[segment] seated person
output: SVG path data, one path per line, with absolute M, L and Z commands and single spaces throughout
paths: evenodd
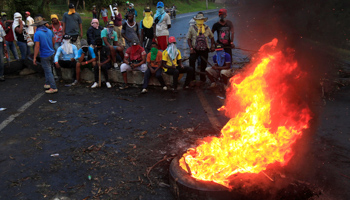
M 87 31 L 87 41 L 89 45 L 95 46 L 95 41 L 97 38 L 101 38 L 101 32 L 103 29 L 103 27 L 99 25 L 99 23 L 98 19 L 92 19 L 91 24 L 91 25 Z
M 118 32 L 114 31 L 114 22 L 112 21 L 111 20 L 108 24 L 106 29 L 102 30 L 101 35 L 102 41 L 103 39 L 103 45 L 108 47 L 110 50 L 111 57 L 114 64 L 114 67 L 117 68 L 118 66 L 118 64 L 116 62 L 116 54 L 117 52 L 120 57 L 120 61 L 122 61 L 123 57 L 123 47 L 119 46 L 118 42 L 117 33 Z
M 233 76 L 234 75 L 234 71 L 231 67 L 231 58 L 230 54 L 226 53 L 222 45 L 218 44 L 215 49 L 216 53 L 213 57 L 214 66 L 212 67 L 207 67 L 206 69 L 206 73 L 208 77 L 211 82 L 210 88 L 212 88 L 216 87 L 216 81 L 220 78 L 222 79 L 225 85 L 228 83 L 229 78 Z
M 87 40 L 83 39 L 81 41 L 81 49 L 78 50 L 78 60 L 76 68 L 76 73 L 77 81 L 80 82 L 80 72 L 82 67 L 92 69 L 91 65 L 92 66 L 95 66 L 96 64 L 96 58 L 93 47 L 88 46 Z
M 156 42 L 152 42 L 150 53 L 148 53 L 147 58 L 147 66 L 148 68 L 145 73 L 144 78 L 143 88 L 141 92 L 143 94 L 148 92 L 147 89 L 147 85 L 148 87 L 149 80 L 152 74 L 155 74 L 156 77 L 160 83 L 163 88 L 163 90 L 167 90 L 167 88 L 163 79 L 162 74 L 163 71 L 161 65 L 162 67 L 162 53 L 159 49 L 158 51 L 158 46 Z
M 78 80 L 76 68 L 76 61 L 78 58 L 78 50 L 76 46 L 70 43 L 71 37 L 70 35 L 65 35 L 63 36 L 62 45 L 57 49 L 54 60 L 56 68 L 60 69 L 59 68 L 61 67 L 64 68 L 71 68 L 75 69 L 73 74 L 73 78 L 74 82 L 73 81 L 72 85 L 76 85 L 78 83 L 77 79 Z M 60 55 L 62 59 L 60 59 L 59 61 Z
M 163 51 L 162 58 L 162 63 L 164 71 L 166 74 L 173 75 L 173 90 L 176 94 L 177 90 L 178 82 L 178 78 L 180 73 L 187 73 L 185 81 L 183 88 L 188 90 L 190 82 L 194 72 L 192 68 L 188 67 L 184 67 L 181 60 L 181 53 L 178 49 L 177 50 L 175 37 L 171 36 L 170 38 L 169 36 L 169 43 L 167 49 Z
M 124 56 L 124 63 L 121 65 L 120 70 L 122 74 L 124 82 L 124 83 L 120 88 L 120 89 L 124 89 L 128 88 L 127 81 L 127 71 L 138 70 L 144 72 L 147 70 L 146 59 L 146 53 L 143 47 L 140 46 L 137 39 L 133 39 L 132 42 L 132 46 L 127 49 Z
M 94 68 L 94 72 L 95 82 L 91 87 L 91 88 L 95 88 L 98 87 L 99 75 L 99 67 L 101 67 L 101 73 L 103 73 L 105 77 L 107 89 L 112 87 L 110 83 L 108 81 L 108 69 L 112 68 L 111 67 L 110 63 L 111 59 L 110 52 L 108 47 L 102 45 L 102 43 L 103 43 L 101 38 L 99 38 L 95 40 L 96 48 L 95 46 L 94 52 L 96 56 L 97 63 L 97 65 L 95 61 Z M 100 58 L 99 56 L 100 53 Z

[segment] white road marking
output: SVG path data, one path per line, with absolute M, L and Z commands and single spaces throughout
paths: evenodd
M 1 131 L 17 117 L 22 113 L 34 103 L 44 95 L 46 93 L 40 93 L 38 94 L 32 99 L 17 110 L 17 113 L 11 115 L 5 120 L 0 124 L 0 131 Z

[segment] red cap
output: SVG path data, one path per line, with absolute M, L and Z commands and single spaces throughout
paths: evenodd
M 219 15 L 227 14 L 227 10 L 223 8 L 219 10 Z
M 170 36 L 172 37 L 169 37 L 169 43 L 175 43 L 176 41 L 175 37 L 174 36 Z
M 28 11 L 26 11 L 25 14 L 30 15 L 30 12 Z

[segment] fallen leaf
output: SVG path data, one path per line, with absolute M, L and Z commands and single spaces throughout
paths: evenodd
M 68 121 L 66 120 L 62 121 L 57 121 L 60 123 L 66 123 Z

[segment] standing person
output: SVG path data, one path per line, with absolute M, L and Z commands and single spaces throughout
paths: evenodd
M 80 81 L 80 74 L 81 68 L 89 68 L 91 71 L 92 67 L 90 66 L 95 66 L 96 64 L 96 57 L 93 48 L 89 46 L 88 45 L 87 41 L 84 39 L 82 39 L 81 42 L 81 49 L 78 50 L 78 58 L 76 68 L 76 78 L 79 83 Z
M 35 44 L 33 62 L 34 65 L 37 65 L 36 60 L 37 57 L 40 51 L 40 53 L 41 63 L 44 70 L 45 76 L 45 83 L 44 88 L 47 89 L 45 92 L 49 94 L 53 93 L 57 93 L 58 91 L 52 72 L 53 56 L 55 52 L 53 45 L 55 41 L 54 35 L 52 31 L 45 26 L 46 22 L 48 21 L 43 21 L 43 17 L 35 17 L 35 23 L 32 24 L 32 26 L 36 26 L 36 32 L 34 36 L 34 40 Z
M 22 16 L 20 13 L 16 12 L 15 14 L 14 12 L 14 19 L 12 27 L 12 29 L 14 33 L 14 38 L 17 42 L 17 44 L 20 50 L 21 54 L 21 59 L 24 60 L 25 60 L 30 53 L 30 48 L 27 44 L 27 41 L 25 35 L 27 34 L 25 29 L 24 27 L 24 23 L 22 20 Z
M 55 42 L 54 47 L 56 51 L 61 45 L 62 44 L 63 30 L 62 22 L 60 21 L 59 20 L 57 15 L 52 13 L 51 18 L 52 23 L 51 28 L 54 34 L 54 35 Z
M 4 46 L 5 42 L 4 38 L 6 35 L 6 34 L 1 24 L 0 27 L 0 81 L 5 81 L 4 74 Z
M 157 78 L 161 85 L 163 89 L 163 90 L 167 90 L 164 80 L 162 76 L 162 71 L 163 73 L 162 66 L 162 53 L 159 49 L 158 51 L 157 43 L 153 42 L 152 43 L 151 47 L 151 52 L 147 54 L 147 60 L 146 58 L 147 63 L 147 67 L 148 67 L 145 73 L 144 78 L 143 88 L 141 92 L 143 94 L 148 92 L 147 88 L 148 86 L 149 80 L 151 76 L 151 75 L 155 75 L 156 79 Z
M 94 50 L 94 52 L 96 56 L 96 60 L 99 61 L 95 66 L 94 64 L 94 75 L 95 81 L 91 88 L 95 88 L 98 87 L 99 75 L 99 66 L 101 69 L 101 73 L 103 73 L 105 77 L 107 89 L 112 87 L 109 81 L 108 80 L 108 69 L 112 68 L 111 67 L 110 62 L 111 58 L 110 55 L 109 48 L 102 45 L 102 40 L 101 38 L 97 38 L 95 42 L 96 46 Z M 98 56 L 100 52 L 100 57 L 98 57 Z
M 227 10 L 225 9 L 221 9 L 220 8 L 219 13 L 220 20 L 213 25 L 212 30 L 213 33 L 217 32 L 217 43 L 223 45 L 225 52 L 229 54 L 232 59 L 232 48 L 235 48 L 235 46 L 233 42 L 234 40 L 234 28 L 233 23 L 229 20 L 226 19 L 227 15 Z
M 89 45 L 95 46 L 95 42 L 97 38 L 101 38 L 101 32 L 103 29 L 103 27 L 99 25 L 99 23 L 98 19 L 92 19 L 91 24 L 91 25 L 88 30 L 87 33 L 87 41 Z
M 63 21 L 63 35 L 67 35 L 71 36 L 71 41 L 79 50 L 80 46 L 80 40 L 83 36 L 82 20 L 79 14 L 77 13 L 76 12 L 75 7 L 73 3 L 70 3 L 69 6 L 69 12 L 64 13 L 63 16 L 62 23 Z
M 118 64 L 116 62 L 116 57 L 117 57 L 116 53 L 118 53 L 119 57 L 121 58 L 120 61 L 122 61 L 124 55 L 123 54 L 123 49 L 118 43 L 117 33 L 114 30 L 114 25 L 113 21 L 110 21 L 106 29 L 102 30 L 101 35 L 101 37 L 103 41 L 103 45 L 109 48 L 110 50 L 110 54 L 115 68 L 119 67 L 118 66 Z
M 107 25 L 108 19 L 108 10 L 102 6 L 101 9 L 100 13 L 101 11 L 101 15 L 105 24 L 106 25 Z
M 127 81 L 127 71 L 131 71 L 136 70 L 142 71 L 143 73 L 147 70 L 146 59 L 146 53 L 144 49 L 140 46 L 137 39 L 133 39 L 132 44 L 132 46 L 127 49 L 124 56 L 124 63 L 121 65 L 120 70 L 122 74 L 124 82 L 124 84 L 118 89 L 124 89 L 128 88 Z
M 190 66 L 194 71 L 195 69 L 195 64 L 198 57 L 202 57 L 207 60 L 208 60 L 209 49 L 214 50 L 215 48 L 215 43 L 213 34 L 208 26 L 203 23 L 209 18 L 204 17 L 203 13 L 199 12 L 194 18 L 195 22 L 196 20 L 196 24 L 190 27 L 186 37 L 188 41 L 188 44 L 190 48 Z M 207 63 L 203 60 L 201 60 L 200 71 L 204 73 L 207 66 Z M 206 80 L 206 76 L 201 74 L 199 79 L 203 82 L 207 81 Z M 210 48 L 208 40 L 208 37 L 211 41 L 211 48 Z M 192 80 L 195 80 L 195 74 L 193 74 Z
M 6 35 L 5 38 L 5 43 L 7 48 L 7 52 L 9 52 L 11 51 L 15 59 L 16 60 L 20 59 L 19 58 L 16 47 L 14 41 L 14 34 L 12 28 L 13 21 L 11 20 L 7 20 L 5 12 L 1 12 L 3 23 L 2 25 L 4 30 L 5 30 Z M 9 57 L 9 62 L 10 60 L 10 55 Z
M 153 22 L 153 18 L 151 15 L 151 11 L 150 7 L 145 7 L 144 12 L 145 17 L 144 18 L 140 23 L 141 34 L 140 41 L 147 54 L 151 49 L 152 42 L 154 35 Z
M 137 40 L 137 43 L 139 43 L 139 31 L 138 24 L 134 21 L 134 17 L 133 13 L 129 12 L 127 15 L 128 19 L 123 25 L 122 30 L 122 35 L 123 37 L 126 41 L 127 47 L 131 47 L 132 46 L 132 42 L 133 40 Z
M 184 89 L 188 89 L 189 87 L 190 82 L 194 74 L 194 72 L 193 68 L 189 67 L 184 67 L 182 63 L 182 59 L 180 50 L 177 49 L 176 45 L 176 41 L 175 37 L 171 36 L 173 37 L 169 37 L 169 44 L 167 49 L 163 51 L 162 58 L 162 64 L 164 71 L 166 74 L 173 75 L 173 91 L 177 94 L 178 78 L 180 73 L 187 73 L 184 85 L 183 86 Z
M 57 50 L 54 58 L 55 66 L 59 69 L 60 67 L 65 68 L 71 68 L 75 69 L 73 74 L 73 78 L 74 82 L 71 84 L 74 85 L 78 84 L 78 80 L 79 78 L 77 75 L 79 72 L 77 74 L 76 61 L 78 58 L 78 50 L 76 46 L 70 43 L 71 37 L 70 35 L 64 35 L 63 37 L 62 44 Z
M 128 12 L 130 12 L 134 14 L 134 21 L 136 21 L 137 13 L 136 8 L 135 10 L 134 5 L 135 4 L 131 3 L 130 2 Z
M 113 7 L 114 17 L 112 14 L 111 19 L 114 23 L 114 29 L 117 33 L 117 36 L 119 41 L 118 41 L 121 46 L 125 47 L 125 43 L 124 39 L 121 34 L 122 30 L 122 21 L 123 19 L 121 13 L 119 12 L 117 7 L 115 7 L 117 6 Z
M 28 26 L 27 31 L 31 38 L 33 38 L 34 34 L 34 28 L 35 27 L 31 26 L 34 22 L 34 19 L 30 16 L 30 12 L 28 11 L 26 11 L 25 14 L 26 19 L 26 23 L 24 23 Z
M 158 2 L 157 5 L 157 10 L 155 15 L 154 16 L 154 25 L 156 36 L 156 40 L 158 44 L 158 48 L 161 50 L 165 50 L 166 49 L 168 44 L 169 30 L 167 30 L 171 28 L 171 20 L 169 16 L 164 10 L 164 3 L 162 2 Z
M 92 12 L 93 16 L 92 17 L 93 19 L 97 19 L 97 10 L 95 5 L 93 5 Z

